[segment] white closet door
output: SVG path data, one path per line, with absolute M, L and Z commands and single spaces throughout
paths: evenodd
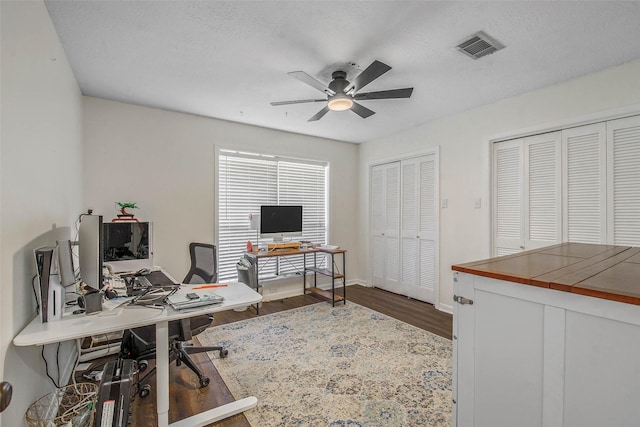
M 401 201 L 402 205 L 401 214 L 401 268 L 400 272 L 401 276 L 401 281 L 396 292 L 404 295 L 408 295 L 411 288 L 418 286 L 418 263 L 419 265 L 418 240 L 419 214 L 418 210 L 419 198 L 418 190 L 419 164 L 417 159 L 410 160 L 403 160 L 401 164 L 402 182 L 402 188 Z
M 419 172 L 418 211 L 418 284 L 408 296 L 424 301 L 436 303 L 435 292 L 439 282 L 437 249 L 438 245 L 438 201 L 439 197 L 438 190 L 438 165 L 436 155 L 432 154 L 418 159 Z
M 528 250 L 561 242 L 561 168 L 561 138 L 560 131 L 524 138 L 524 231 L 524 248 Z
M 385 276 L 385 244 L 384 240 L 385 218 L 385 165 L 381 165 L 372 167 L 371 174 L 371 250 L 372 272 L 372 285 L 379 287 L 384 284 Z
M 386 205 L 384 238 L 385 236 L 386 274 L 386 279 L 383 288 L 392 291 L 396 291 L 400 282 L 400 163 L 396 162 L 387 165 L 385 173 L 385 199 Z
M 401 239 L 401 280 L 396 292 L 430 303 L 435 302 L 435 288 L 437 281 L 436 250 L 437 238 L 437 179 L 436 156 L 434 154 L 401 161 L 402 176 Z
M 601 244 L 606 243 L 606 129 L 605 122 L 591 125 L 568 129 L 562 131 L 563 167 L 563 241 L 585 243 Z
M 500 256 L 521 251 L 524 247 L 523 195 L 523 139 L 510 140 L 493 144 L 493 187 L 495 192 L 493 201 L 494 223 L 494 256 Z
M 400 280 L 400 161 L 391 163 L 373 166 L 371 170 L 371 249 L 372 271 L 372 284 L 377 287 L 396 292 Z
M 608 209 L 610 213 L 608 221 L 608 244 L 640 246 L 640 117 L 636 116 L 607 122 L 607 185 Z

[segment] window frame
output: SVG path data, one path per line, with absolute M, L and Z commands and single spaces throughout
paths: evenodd
M 233 242 L 233 239 L 225 239 L 223 227 L 226 227 L 222 211 L 225 207 L 228 199 L 224 200 L 228 191 L 233 191 L 233 187 L 222 188 L 226 185 L 222 174 L 226 169 L 222 163 L 226 158 L 247 159 L 249 164 L 253 161 L 257 162 L 274 163 L 276 174 L 276 201 L 261 201 L 260 204 L 278 204 L 282 199 L 280 184 L 281 165 L 297 164 L 322 168 L 324 172 L 321 186 L 324 197 L 324 230 L 322 239 L 313 238 L 313 243 L 326 243 L 329 238 L 329 220 L 330 198 L 329 190 L 330 168 L 329 161 L 296 158 L 248 151 L 223 148 L 216 148 L 215 153 L 214 184 L 215 191 L 214 202 L 214 225 L 215 241 L 218 248 L 218 262 L 219 280 L 236 280 L 235 264 L 245 250 L 246 240 L 250 240 L 255 246 L 259 231 L 249 229 L 249 213 L 259 213 L 259 206 L 247 209 L 246 215 L 247 229 L 247 238 L 240 237 L 236 240 L 242 240 L 242 251 L 238 248 L 233 248 L 234 253 L 225 255 L 225 251 L 231 250 L 230 245 L 239 246 L 238 242 Z M 288 257 L 286 262 L 277 260 L 268 264 L 260 265 L 260 280 L 297 274 L 302 274 L 302 256 L 298 257 Z M 258 243 L 262 246 L 272 240 L 259 238 Z M 290 200 L 283 204 L 295 204 L 306 205 L 302 201 L 296 202 Z M 312 184 L 315 192 L 318 186 L 317 182 Z M 267 184 L 264 190 L 272 191 Z M 318 236 L 317 228 L 311 231 L 316 230 L 314 235 Z M 308 223 L 303 217 L 303 223 Z M 299 239 L 306 239 L 305 235 Z

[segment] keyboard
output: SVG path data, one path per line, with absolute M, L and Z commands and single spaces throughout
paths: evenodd
M 103 280 L 104 287 L 108 287 L 114 290 L 121 296 L 127 296 L 127 286 L 125 281 L 122 277 L 118 276 L 105 276 Z
M 138 276 L 136 279 L 140 287 L 146 288 L 149 287 L 153 286 L 146 276 Z

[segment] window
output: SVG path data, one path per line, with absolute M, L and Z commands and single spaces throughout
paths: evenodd
M 261 205 L 303 205 L 303 239 L 318 243 L 326 243 L 327 221 L 327 185 L 328 167 L 326 163 L 220 150 L 218 173 L 219 173 L 218 254 L 219 280 L 235 279 L 236 275 L 235 265 L 246 249 L 246 244 L 249 240 L 256 244 L 258 230 L 249 229 L 249 214 L 259 214 Z M 269 263 L 261 263 L 260 277 L 269 275 L 302 272 L 302 258 L 288 257 L 278 264 L 275 260 Z

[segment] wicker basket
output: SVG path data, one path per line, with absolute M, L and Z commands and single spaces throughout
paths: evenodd
M 69 385 L 58 389 L 42 397 L 32 404 L 28 409 L 25 416 L 28 425 L 34 427 L 56 427 L 60 426 L 85 427 L 93 426 L 93 421 L 97 397 L 98 385 L 91 383 L 79 383 L 74 385 Z

